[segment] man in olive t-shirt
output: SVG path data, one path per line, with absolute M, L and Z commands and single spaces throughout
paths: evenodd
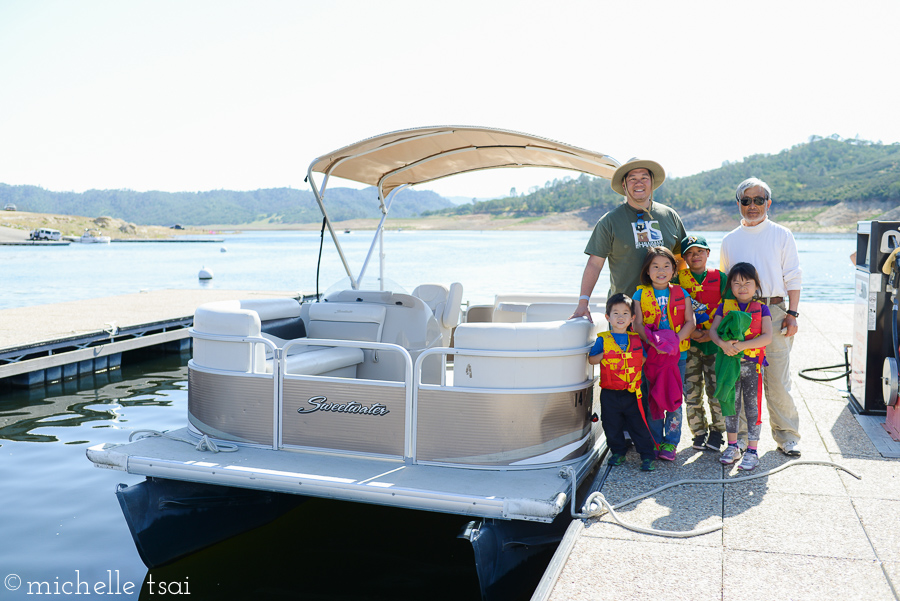
M 673 209 L 652 201 L 652 193 L 665 181 L 665 171 L 656 161 L 632 159 L 616 169 L 610 182 L 612 189 L 625 196 L 625 202 L 601 217 L 594 229 L 585 251 L 589 256 L 582 279 L 580 300 L 573 317 L 584 316 L 591 318 L 589 309 L 590 297 L 605 263 L 609 262 L 611 288 L 608 294 L 623 293 L 629 296 L 633 295 L 640 280 L 640 270 L 648 248 L 655 246 L 666 246 L 680 259 L 680 242 L 687 235 L 681 220 Z

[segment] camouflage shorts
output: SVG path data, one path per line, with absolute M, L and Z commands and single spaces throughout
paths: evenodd
M 715 376 L 715 355 L 704 355 L 699 349 L 692 345 L 688 350 L 684 383 L 684 393 L 685 419 L 694 437 L 707 432 L 711 429 L 725 433 L 725 423 L 719 402 L 715 396 L 716 383 Z M 709 420 L 703 400 L 704 390 L 705 389 L 709 407 Z

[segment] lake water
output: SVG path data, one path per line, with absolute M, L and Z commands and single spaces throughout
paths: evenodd
M 471 598 L 473 583 L 464 541 L 447 550 L 439 572 L 400 553 L 423 548 L 415 530 L 404 530 L 397 515 L 375 508 L 368 513 L 332 506 L 319 508 L 311 527 L 309 514 L 294 514 L 260 534 L 221 545 L 160 570 L 148 572 L 137 554 L 113 492 L 117 483 L 134 484 L 142 478 L 95 468 L 85 457 L 85 448 L 98 442 L 123 443 L 134 429 L 177 429 L 186 423 L 186 355 L 172 355 L 124 362 L 121 370 L 33 390 L 0 389 L 0 571 L 2 599 L 28 599 L 28 583 L 43 582 L 72 592 L 76 582 L 111 583 L 119 593 L 99 598 L 160 598 L 159 583 L 175 584 L 192 599 L 302 598 Z M 73 245 L 66 247 L 0 247 L 0 309 L 136 292 L 142 289 L 198 288 L 197 272 L 204 266 L 215 270 L 215 279 L 208 285 L 223 289 L 315 291 L 318 233 L 285 232 L 251 233 L 227 236 L 225 243 Z M 419 282 L 462 282 L 472 303 L 491 303 L 494 293 L 534 290 L 576 292 L 585 260 L 583 249 L 588 232 L 386 232 L 387 275 L 410 290 Z M 855 248 L 855 235 L 797 235 L 805 281 L 803 302 L 852 302 L 853 270 L 847 258 Z M 340 235 L 352 264 L 367 253 L 369 237 L 366 231 Z M 336 254 L 326 238 L 322 272 L 323 291 L 341 275 Z M 380 560 L 341 546 L 349 530 L 374 542 Z M 715 264 L 722 233 L 707 233 Z M 451 521 L 432 526 L 446 529 L 449 545 L 459 524 Z M 362 592 L 347 593 L 348 585 L 366 583 Z M 400 581 L 413 593 L 398 594 Z M 597 290 L 606 290 L 608 278 L 602 278 Z M 313 539 L 312 548 L 302 546 L 305 537 Z M 444 582 L 436 592 L 432 582 Z
M 66 247 L 0 246 L 0 309 L 171 288 L 186 289 L 204 286 L 222 289 L 315 291 L 319 232 L 250 232 L 224 236 L 224 243 L 115 243 L 108 245 L 73 244 Z M 491 303 L 496 292 L 554 291 L 577 294 L 586 257 L 582 252 L 590 232 L 578 231 L 499 232 L 495 231 L 392 231 L 385 232 L 386 275 L 410 292 L 419 282 L 463 283 L 464 299 L 476 304 Z M 854 270 L 847 257 L 855 250 L 855 235 L 796 234 L 804 276 L 803 302 L 852 302 Z M 371 232 L 361 231 L 338 235 L 355 275 L 369 249 Z M 345 275 L 333 246 L 326 233 L 320 283 L 323 291 Z M 718 265 L 718 250 L 725 232 L 705 232 L 711 248 L 711 265 Z M 214 271 L 214 279 L 207 284 L 198 282 L 198 273 L 203 266 Z M 606 269 L 596 289 L 605 292 L 609 287 Z M 377 260 L 373 258 L 368 278 L 377 277 Z

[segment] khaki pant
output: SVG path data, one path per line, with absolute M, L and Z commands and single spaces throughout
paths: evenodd
M 794 338 L 787 338 L 781 334 L 782 323 L 786 315 L 784 302 L 777 305 L 768 305 L 772 316 L 773 340 L 765 349 L 768 366 L 764 368 L 763 375 L 765 399 L 773 438 L 779 447 L 788 442 L 800 443 L 801 438 L 799 431 L 799 416 L 793 399 L 791 395 L 790 354 Z M 742 416 L 739 437 L 742 441 L 747 439 L 746 419 Z

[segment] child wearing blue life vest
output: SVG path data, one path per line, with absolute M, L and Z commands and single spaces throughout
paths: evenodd
M 688 349 L 690 345 L 690 336 L 695 328 L 695 320 L 690 297 L 681 286 L 671 283 L 676 274 L 677 266 L 675 255 L 667 248 L 659 246 L 649 248 L 641 269 L 641 284 L 634 295 L 636 316 L 634 328 L 644 342 L 648 340 L 645 329 L 645 325 L 657 330 L 671 330 L 676 333 L 678 341 L 680 383 L 683 384 Z M 676 460 L 676 449 L 681 436 L 682 410 L 680 399 L 677 408 L 671 411 L 666 411 L 663 419 L 653 420 L 649 422 L 651 434 L 659 446 L 658 459 L 672 461 Z M 677 395 L 684 395 L 682 386 Z
M 734 407 L 727 407 L 726 398 L 720 398 L 725 416 L 728 444 L 720 459 L 721 464 L 730 465 L 741 459 L 742 454 L 737 442 L 740 412 L 743 404 L 748 426 L 748 446 L 738 469 L 748 471 L 754 469 L 759 462 L 757 449 L 761 431 L 761 370 L 765 364 L 765 347 L 773 340 L 772 320 L 768 306 L 754 300 L 762 287 L 755 267 L 748 262 L 734 264 L 728 275 L 727 286 L 733 294 L 735 300 L 725 299 L 719 304 L 714 315 L 710 333 L 711 340 L 730 358 L 743 354 L 734 391 Z M 749 326 L 738 339 L 723 340 L 722 333 L 718 331 L 719 326 L 732 310 L 750 314 Z
M 654 471 L 655 446 L 649 431 L 641 391 L 641 379 L 643 360 L 643 347 L 639 336 L 628 329 L 634 318 L 632 299 L 620 293 L 609 297 L 606 306 L 606 317 L 610 325 L 610 330 L 599 334 L 589 354 L 588 360 L 591 365 L 600 365 L 600 397 L 601 421 L 610 451 L 609 465 L 622 465 L 626 460 L 627 443 L 623 432 L 627 430 L 641 458 L 641 471 Z

